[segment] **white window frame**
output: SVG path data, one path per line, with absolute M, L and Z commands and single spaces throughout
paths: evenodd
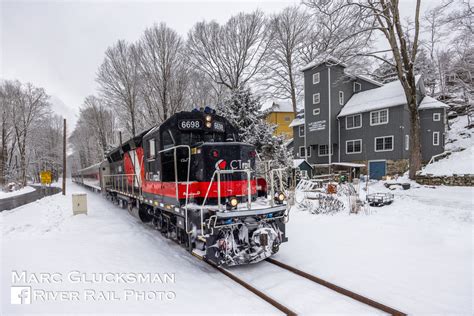
M 313 109 L 313 115 L 316 116 L 320 114 L 320 108 L 317 108 Z
M 353 92 L 357 92 L 361 91 L 362 87 L 360 83 L 356 82 L 354 82 L 353 85 Z M 360 87 L 359 88 L 357 91 L 356 86 Z
M 318 84 L 320 81 L 320 73 L 318 72 L 316 73 L 314 73 L 312 77 L 313 84 Z
M 155 138 L 153 138 L 148 140 L 149 152 L 148 157 L 146 158 L 150 159 L 150 160 L 155 158 L 156 156 L 156 143 Z
M 375 137 L 374 140 L 374 151 L 377 152 L 386 152 L 393 151 L 395 146 L 394 141 L 394 136 L 392 135 L 388 135 L 386 136 Z M 377 145 L 376 147 L 377 141 L 377 139 L 384 139 L 386 138 L 391 138 L 392 140 L 392 147 L 391 149 L 387 149 L 377 150 Z M 384 142 L 384 149 L 385 147 L 385 140 Z
M 341 106 L 344 105 L 344 93 L 343 91 L 339 91 L 339 103 Z
M 311 157 L 311 149 L 310 151 L 309 146 L 305 149 L 305 151 L 306 157 L 305 155 L 301 156 L 301 149 L 302 149 L 306 148 L 303 146 L 299 146 L 299 150 L 298 155 L 300 158 Z
M 346 154 L 358 154 L 362 153 L 362 139 L 355 139 L 353 140 L 347 140 L 346 143 Z M 350 142 L 354 142 L 352 143 L 359 142 L 360 142 L 360 151 L 348 152 L 348 143 Z M 355 147 L 354 145 L 353 143 L 353 147 Z
M 405 150 L 407 150 L 408 152 L 409 148 L 410 138 L 408 134 L 406 134 L 405 137 Z
M 324 157 L 329 156 L 330 153 L 331 155 L 331 156 L 333 155 L 332 148 L 331 149 L 329 145 L 325 145 L 323 146 L 328 146 L 328 151 L 329 153 L 327 154 L 320 154 L 320 149 L 322 145 L 318 145 L 318 150 L 317 150 L 319 158 L 320 157 Z
M 432 136 L 433 146 L 439 146 L 440 144 L 440 133 L 439 131 L 435 131 Z M 436 136 L 436 143 L 435 140 L 435 134 Z
M 298 133 L 299 137 L 304 137 L 305 135 L 305 127 L 304 125 L 300 125 L 299 127 L 298 125 Z M 301 134 L 301 131 L 303 131 L 303 134 Z
M 350 115 L 345 117 L 346 120 L 345 129 L 348 130 L 360 128 L 362 127 L 362 114 L 356 114 L 354 115 Z M 358 126 L 354 126 L 349 128 L 348 125 L 348 118 L 354 118 L 355 116 L 359 116 L 360 118 L 360 125 Z M 354 120 L 353 121 L 354 123 Z
M 320 102 L 320 93 L 317 93 L 313 94 L 313 104 L 319 104 Z M 317 101 L 315 101 L 315 97 L 317 97 Z
M 433 113 L 433 121 L 441 121 L 441 113 Z
M 389 123 L 389 109 L 380 109 L 382 110 L 378 110 L 369 112 L 369 120 L 370 126 L 384 125 Z M 381 112 L 385 112 L 388 114 L 386 115 L 387 119 L 386 122 L 380 122 L 380 113 L 383 113 Z M 374 114 L 376 113 L 378 117 L 378 121 L 377 123 L 373 123 L 372 120 L 372 115 Z

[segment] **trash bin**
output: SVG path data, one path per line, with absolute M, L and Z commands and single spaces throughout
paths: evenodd
M 87 194 L 83 193 L 79 193 L 81 194 L 72 194 L 73 211 L 73 215 L 83 214 L 87 214 Z

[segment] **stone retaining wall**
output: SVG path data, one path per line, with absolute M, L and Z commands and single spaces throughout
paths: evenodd
M 425 175 L 416 175 L 416 182 L 420 184 L 427 185 L 438 185 L 459 186 L 474 186 L 474 175 L 457 175 L 455 174 L 451 176 L 435 176 L 429 174 Z

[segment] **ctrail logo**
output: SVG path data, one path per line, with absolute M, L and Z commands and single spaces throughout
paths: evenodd
M 31 287 L 27 286 L 12 286 L 11 289 L 11 304 L 17 304 L 15 305 L 24 304 L 31 304 Z

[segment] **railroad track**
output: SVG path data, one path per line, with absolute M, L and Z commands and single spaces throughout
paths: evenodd
M 266 261 L 284 270 L 288 271 L 317 284 L 325 287 L 366 305 L 392 315 L 401 316 L 406 316 L 406 314 L 400 311 L 381 303 L 375 301 L 369 298 L 356 293 L 329 282 L 288 265 L 274 259 L 268 258 Z M 245 288 L 256 295 L 282 312 L 287 315 L 298 315 L 295 311 L 266 294 L 242 279 L 227 269 L 217 266 L 198 255 L 194 254 L 197 257 Z

